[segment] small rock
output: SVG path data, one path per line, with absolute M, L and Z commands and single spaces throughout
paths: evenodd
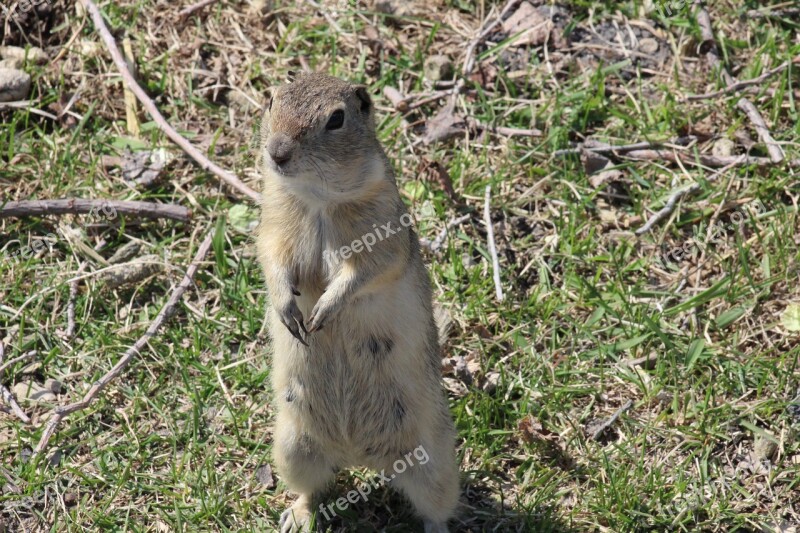
M 735 148 L 735 143 L 731 140 L 726 138 L 722 138 L 717 140 L 713 145 L 712 152 L 714 156 L 723 157 L 731 156 Z
M 33 453 L 32 449 L 29 447 L 24 447 L 20 452 L 20 459 L 24 462 L 28 462 L 31 457 L 32 457 Z
M 80 53 L 85 56 L 91 58 L 100 55 L 102 51 L 102 48 L 99 43 L 91 40 L 83 40 L 80 42 L 79 49 Z
M 497 388 L 498 382 L 499 384 L 500 374 L 497 372 L 491 371 L 486 374 L 484 381 L 482 385 L 482 389 L 485 393 L 490 395 L 494 393 Z
M 408 3 L 404 0 L 377 0 L 374 5 L 375 11 L 388 15 L 387 19 L 390 21 L 394 21 L 398 18 L 409 16 L 412 14 L 412 8 L 409 1 Z
M 26 99 L 31 89 L 31 79 L 28 74 L 20 70 L 4 68 L 0 70 L 0 102 L 4 102 L 22 100 Z
M 63 455 L 61 450 L 56 450 L 54 453 L 49 456 L 48 461 L 49 465 L 54 467 L 58 466 L 60 464 Z
M 129 285 L 140 282 L 153 275 L 163 270 L 163 262 L 159 256 L 155 255 L 147 255 L 139 258 L 135 261 L 120 264 L 118 267 L 104 272 L 102 275 L 98 276 L 98 280 L 104 283 L 107 288 L 115 289 L 124 285 Z
M 666 391 L 662 390 L 657 393 L 656 398 L 662 405 L 668 405 L 672 403 L 673 399 L 673 395 Z
M 450 58 L 444 55 L 434 55 L 427 58 L 424 63 L 423 70 L 425 78 L 431 81 L 435 81 L 452 80 L 454 73 L 453 63 Z
M 44 387 L 50 391 L 55 394 L 60 394 L 64 385 L 59 380 L 53 379 L 46 379 L 45 382 Z
M 657 40 L 652 38 L 644 38 L 639 41 L 639 51 L 646 54 L 655 54 L 659 49 L 659 44 Z
M 0 46 L 0 57 L 7 59 L 18 59 L 22 61 L 30 61 L 39 64 L 45 64 L 49 59 L 49 57 L 45 51 L 37 47 L 31 47 L 27 49 L 15 46 Z
M 268 489 L 271 489 L 275 487 L 275 482 L 274 480 L 271 466 L 268 464 L 264 464 L 257 468 L 255 475 L 258 482 L 263 485 Z
M 766 460 L 772 460 L 776 455 L 778 448 L 778 444 L 771 439 L 760 436 L 756 438 L 754 445 L 754 452 L 756 459 L 761 461 Z
M 35 382 L 31 381 L 29 382 L 22 382 L 18 383 L 14 386 L 12 391 L 17 400 L 23 400 L 25 399 L 38 402 L 54 402 L 57 398 L 50 390 Z
M 14 58 L 8 58 L 0 60 L 0 69 L 20 69 L 24 66 L 24 61 L 20 59 Z
M 117 264 L 126 262 L 132 259 L 138 255 L 142 245 L 138 242 L 132 240 L 127 243 L 118 249 L 107 261 L 111 264 Z
M 72 492 L 68 492 L 64 494 L 64 501 L 65 505 L 70 506 L 75 505 L 78 501 L 78 497 L 76 493 Z

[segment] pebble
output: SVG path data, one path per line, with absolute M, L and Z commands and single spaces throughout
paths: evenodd
M 0 68 L 0 102 L 5 102 L 23 100 L 27 98 L 31 88 L 31 77 L 26 73 L 17 69 Z
M 0 46 L 0 57 L 7 59 L 18 59 L 23 61 L 27 60 L 39 64 L 45 64 L 49 59 L 49 57 L 45 51 L 37 47 L 31 47 L 27 49 L 16 46 Z
M 454 73 L 453 63 L 450 58 L 444 55 L 434 55 L 426 58 L 423 68 L 425 78 L 431 81 L 435 81 L 452 80 Z

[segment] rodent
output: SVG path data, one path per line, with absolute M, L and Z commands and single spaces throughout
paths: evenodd
M 421 257 L 418 238 L 410 223 L 411 217 L 401 199 L 390 163 L 377 137 L 373 103 L 366 88 L 321 73 L 307 73 L 273 90 L 262 120 L 259 147 L 259 169 L 262 179 L 262 209 L 256 241 L 270 299 L 269 328 L 273 340 L 272 385 L 277 409 L 273 446 L 275 467 L 289 489 L 300 496 L 281 516 L 280 532 L 309 531 L 311 516 L 340 468 L 363 467 L 388 473 L 414 450 L 423 449 L 428 461 L 408 467 L 389 484 L 403 491 L 423 520 L 426 533 L 444 533 L 457 507 L 460 489 L 455 449 L 455 429 L 441 382 L 439 343 L 432 310 L 432 293 L 428 274 Z

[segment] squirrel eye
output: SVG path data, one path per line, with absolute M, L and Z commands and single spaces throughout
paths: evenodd
M 342 127 L 344 122 L 344 112 L 341 110 L 335 110 L 331 115 L 325 127 L 326 130 L 333 130 L 338 129 Z

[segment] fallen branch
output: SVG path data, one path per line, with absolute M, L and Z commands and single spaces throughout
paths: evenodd
M 753 165 L 761 167 L 774 164 L 771 158 L 751 156 L 719 156 L 678 152 L 674 152 L 662 150 L 635 150 L 623 154 L 627 158 L 644 161 L 666 161 L 676 163 L 681 163 L 712 168 L 726 167 L 730 165 L 735 166 L 744 166 Z M 793 168 L 800 167 L 800 159 L 786 161 L 786 166 Z
M 260 203 L 260 194 L 242 182 L 238 177 L 215 164 L 186 139 L 179 134 L 166 120 L 152 101 L 138 84 L 129 70 L 123 57 L 104 21 L 101 12 L 92 0 L 80 0 L 83 5 L 89 13 L 119 72 L 124 80 L 162 131 L 205 170 L 213 173 L 229 185 L 241 193 L 251 198 L 255 203 Z
M 94 215 L 107 214 L 109 219 L 113 219 L 118 215 L 124 215 L 134 217 L 152 219 L 169 219 L 185 222 L 191 219 L 191 210 L 177 204 L 160 204 L 151 202 L 131 201 L 120 201 L 100 199 L 74 199 L 11 201 L 0 205 L 0 218 L 72 214 L 90 214 Z
M 496 295 L 498 302 L 502 302 L 504 298 L 500 277 L 500 269 L 491 217 L 490 207 L 491 199 L 491 186 L 487 184 L 485 191 L 484 219 L 486 227 L 488 244 L 492 262 L 493 278 L 496 291 Z
M 700 183 L 694 183 L 673 193 L 668 199 L 664 207 L 657 212 L 640 228 L 635 231 L 635 236 L 640 236 L 649 231 L 658 223 L 670 215 L 674 210 L 679 200 L 700 190 Z M 706 181 L 712 181 L 729 169 L 739 164 L 737 160 L 715 172 L 706 179 Z M 741 155 L 740 159 L 746 159 L 747 156 Z
M 205 7 L 214 3 L 219 0 L 201 0 L 183 9 L 178 13 L 178 17 L 182 20 L 188 17 L 195 12 L 200 10 Z
M 172 292 L 169 299 L 142 336 L 127 350 L 116 364 L 104 375 L 92 384 L 89 390 L 80 401 L 64 406 L 56 407 L 34 451 L 36 455 L 41 454 L 46 448 L 61 421 L 70 414 L 88 407 L 102 390 L 114 379 L 119 376 L 134 357 L 138 355 L 150 339 L 154 338 L 160 328 L 170 317 L 174 312 L 182 296 L 192 283 L 193 278 L 211 246 L 214 232 L 210 230 L 206 237 L 199 247 L 181 282 L 175 288 Z
M 9 406 L 14 414 L 25 424 L 30 424 L 30 419 L 16 401 L 13 395 L 5 386 L 0 383 L 0 395 L 5 403 Z M 6 368 L 20 361 L 33 356 L 37 352 L 28 352 L 28 353 L 13 359 L 3 365 L 4 353 L 4 344 L 0 340 L 0 376 L 2 376 L 2 371 Z
M 701 52 L 705 53 L 711 66 L 719 70 L 723 80 L 728 87 L 735 85 L 738 81 L 727 72 L 719 56 L 709 14 L 703 4 L 703 0 L 695 0 L 695 11 L 697 22 L 700 27 L 703 40 L 701 47 Z M 745 98 L 740 98 L 736 105 L 748 117 L 753 124 L 761 140 L 767 147 L 768 152 L 773 163 L 781 163 L 785 157 L 780 146 L 772 137 L 766 123 L 754 104 Z
M 720 96 L 739 91 L 743 89 L 754 85 L 758 85 L 767 79 L 787 69 L 793 63 L 800 64 L 800 56 L 799 56 L 790 61 L 787 61 L 775 68 L 766 72 L 759 77 L 748 80 L 735 82 L 723 89 L 709 93 L 694 95 L 690 95 L 683 99 L 683 102 L 696 101 L 715 98 Z
M 625 404 L 618 409 L 609 419 L 604 422 L 593 432 L 592 437 L 593 440 L 599 440 L 603 433 L 612 426 L 614 425 L 621 415 L 628 411 L 633 405 L 633 400 L 628 400 Z

